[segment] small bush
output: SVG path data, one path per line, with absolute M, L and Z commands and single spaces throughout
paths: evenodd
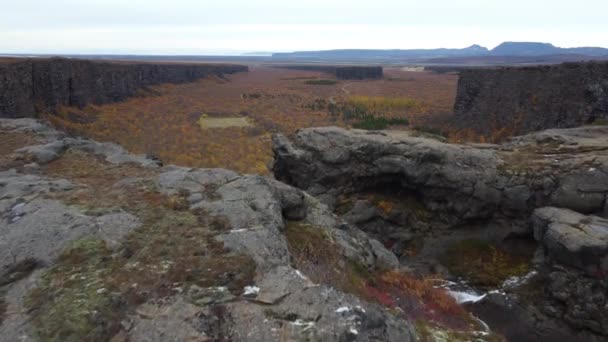
M 485 241 L 474 239 L 468 239 L 456 243 L 448 247 L 447 251 L 440 258 L 441 262 L 448 268 L 450 272 L 456 276 L 462 277 L 470 281 L 472 285 L 487 288 L 493 288 L 499 286 L 508 278 L 512 276 L 523 276 L 530 270 L 531 266 L 530 260 L 524 256 L 510 254 L 500 248 Z
M 362 107 L 369 111 L 379 111 L 402 110 L 408 110 L 415 109 L 420 106 L 420 103 L 414 99 L 407 97 L 395 97 L 373 96 L 351 96 L 348 100 L 348 102 L 354 105 Z
M 320 80 L 309 80 L 305 82 L 306 84 L 311 85 L 334 85 L 338 83 L 338 81 L 332 80 L 322 79 L 318 79 Z
M 391 125 L 408 125 L 409 121 L 405 118 L 392 118 L 376 117 L 372 115 L 369 115 L 361 120 L 353 124 L 354 128 L 370 130 L 381 130 L 386 128 Z

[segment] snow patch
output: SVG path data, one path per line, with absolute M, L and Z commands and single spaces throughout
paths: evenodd
M 245 286 L 244 289 L 243 296 L 257 296 L 260 290 L 260 288 L 256 286 Z
M 349 312 L 351 309 L 349 307 L 343 306 L 345 307 L 341 307 L 334 311 L 337 313 Z

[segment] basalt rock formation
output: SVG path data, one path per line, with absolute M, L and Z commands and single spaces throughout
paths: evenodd
M 337 67 L 335 72 L 338 79 L 351 80 L 377 79 L 383 78 L 383 68 L 379 66 L 371 66 L 367 67 L 359 66 L 352 66 L 350 67 Z
M 144 87 L 162 83 L 177 83 L 190 82 L 207 76 L 228 74 L 247 71 L 249 67 L 240 65 L 202 64 L 177 64 L 165 63 L 161 64 L 126 62 L 103 62 L 73 59 L 54 58 L 46 59 L 9 60 L 0 62 L 0 117 L 36 117 L 42 113 L 52 113 L 61 105 L 82 107 L 88 104 L 99 104 L 120 101 L 136 94 L 138 90 Z
M 381 79 L 383 76 L 383 68 L 380 66 L 343 66 L 321 65 L 289 65 L 285 66 L 278 66 L 276 67 L 289 69 L 311 71 L 317 71 L 332 74 L 336 76 L 336 78 L 344 80 L 354 80 L 377 79 Z
M 353 271 L 365 273 L 398 268 L 397 258 L 379 243 L 357 229 L 343 222 L 316 199 L 300 190 L 269 178 L 219 169 L 196 169 L 173 166 L 161 167 L 158 161 L 130 154 L 117 145 L 70 137 L 32 119 L 0 119 L 0 133 L 3 143 L 0 153 L 0 332 L 3 340 L 71 340 L 190 341 L 274 341 L 297 340 L 350 341 L 416 341 L 417 333 L 414 323 L 378 304 L 363 300 L 326 283 L 317 283 L 295 267 L 293 251 L 285 234 L 305 232 L 326 240 L 334 247 L 323 252 L 338 265 L 359 265 Z M 316 256 L 315 250 L 304 245 L 304 251 Z
M 591 62 L 587 63 L 565 63 L 560 65 L 461 70 L 454 110 L 457 122 L 461 127 L 472 128 L 482 134 L 490 134 L 497 129 L 506 129 L 512 134 L 523 134 L 544 129 L 573 127 L 608 118 L 608 62 Z
M 444 248 L 440 241 L 473 236 L 484 239 L 504 241 L 515 237 L 538 241 L 538 250 L 533 261 L 539 289 L 532 304 L 516 297 L 508 301 L 486 298 L 487 305 L 504 306 L 506 312 L 518 307 L 520 317 L 530 317 L 514 324 L 520 328 L 529 325 L 527 333 L 545 341 L 563 334 L 575 340 L 601 339 L 608 335 L 608 325 L 605 321 L 608 305 L 606 281 L 608 253 L 608 232 L 606 200 L 608 193 L 608 126 L 584 126 L 570 129 L 553 129 L 514 138 L 502 145 L 478 144 L 462 145 L 448 144 L 415 132 L 392 131 L 374 132 L 336 128 L 313 128 L 299 130 L 291 140 L 281 135 L 274 135 L 273 146 L 275 154 L 274 172 L 277 179 L 296 186 L 321 199 L 347 220 L 380 240 L 399 256 L 402 263 L 415 267 L 416 258 L 404 251 L 417 240 L 428 246 L 420 249 L 423 258 L 432 258 L 434 253 Z M 553 319 L 568 323 L 571 330 L 555 333 L 561 324 L 549 323 Z M 516 340 L 522 336 L 508 330 L 500 332 Z M 370 203 L 380 190 L 384 193 L 381 201 Z

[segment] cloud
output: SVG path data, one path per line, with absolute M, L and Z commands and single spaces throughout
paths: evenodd
M 344 1 L 310 0 L 306 1 L 248 0 L 199 1 L 185 0 L 161 1 L 156 0 L 140 1 L 95 0 L 83 1 L 64 0 L 50 1 L 21 0 L 4 5 L 0 17 L 0 52 L 80 53 L 204 53 L 208 51 L 240 51 L 263 50 L 283 51 L 309 49 L 353 48 L 409 48 L 462 47 L 475 43 L 491 47 L 505 40 L 534 41 L 546 41 L 563 46 L 604 45 L 608 22 L 602 17 L 608 7 L 603 1 L 591 0 L 584 6 L 575 6 L 569 1 L 533 1 L 513 0 L 509 3 L 474 0 L 449 1 L 445 0 L 409 1 Z

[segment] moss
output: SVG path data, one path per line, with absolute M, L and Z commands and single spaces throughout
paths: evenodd
M 165 206 L 165 200 L 153 194 L 141 194 L 135 202 L 117 203 L 125 206 L 142 220 L 142 226 L 130 233 L 115 250 L 109 250 L 101 240 L 77 240 L 59 256 L 57 264 L 44 275 L 39 287 L 28 295 L 27 305 L 33 312 L 33 323 L 41 341 L 90 341 L 107 340 L 117 332 L 123 319 L 139 305 L 151 299 L 167 297 L 175 294 L 176 288 L 186 288 L 193 284 L 203 287 L 227 286 L 234 294 L 240 295 L 244 286 L 250 284 L 255 273 L 255 262 L 250 258 L 241 254 L 228 252 L 214 237 L 218 232 L 214 230 L 204 212 L 176 211 Z
M 104 242 L 99 240 L 81 240 L 76 242 L 60 255 L 58 263 L 44 275 L 38 288 L 34 289 L 26 299 L 26 305 L 33 310 L 32 319 L 38 335 L 41 339 L 48 341 L 77 341 L 85 337 L 89 340 L 102 340 L 110 337 L 118 328 L 119 321 L 113 317 L 119 313 L 113 308 L 120 303 L 113 302 L 112 289 L 107 288 L 104 279 L 110 268 L 107 264 L 112 262 L 108 260 L 109 252 Z
M 525 256 L 509 254 L 504 250 L 485 241 L 474 239 L 469 239 L 457 242 L 447 248 L 446 252 L 440 257 L 441 262 L 448 268 L 450 272 L 456 276 L 462 277 L 470 281 L 473 286 L 478 286 L 484 288 L 494 288 L 500 285 L 508 278 L 512 276 L 524 276 L 531 268 L 530 259 Z
M 329 285 L 348 293 L 359 295 L 363 292 L 366 283 L 371 280 L 371 274 L 367 268 L 356 261 L 347 259 L 341 254 L 341 249 L 333 240 L 333 236 L 324 228 L 306 224 L 298 221 L 289 221 L 286 226 L 284 233 L 286 237 L 293 260 L 294 266 L 308 276 L 312 281 Z
M 470 341 L 487 342 L 502 342 L 506 340 L 505 338 L 492 332 L 488 333 L 481 333 L 473 331 L 459 331 L 450 329 L 432 322 L 421 320 L 417 320 L 415 323 L 416 331 L 418 335 L 418 341 L 423 342 L 434 342 L 438 341 L 455 342 L 466 342 Z
M 33 258 L 27 258 L 11 266 L 0 278 L 0 287 L 24 278 L 32 272 L 38 265 L 38 261 Z

